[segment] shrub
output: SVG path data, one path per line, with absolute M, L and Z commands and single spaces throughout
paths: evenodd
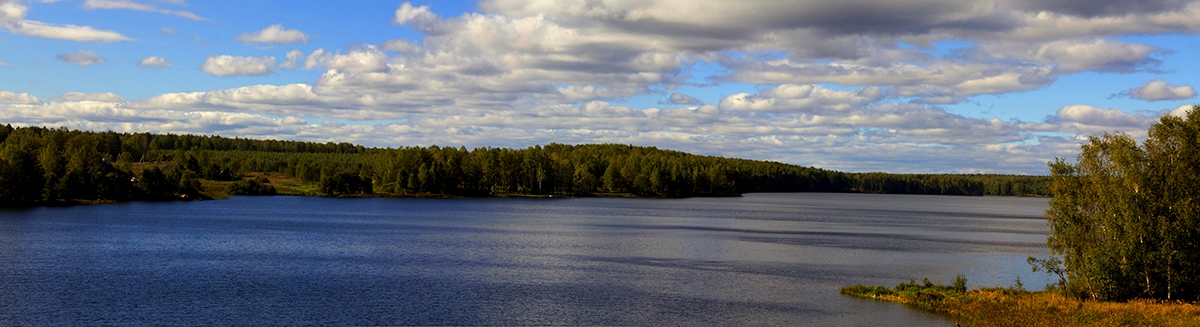
M 275 195 L 276 191 L 275 186 L 267 185 L 257 180 L 249 179 L 251 180 L 242 180 L 229 184 L 226 188 L 226 192 L 232 195 Z
M 952 282 L 952 287 L 955 291 L 962 292 L 966 292 L 967 278 L 961 274 L 957 274 Z

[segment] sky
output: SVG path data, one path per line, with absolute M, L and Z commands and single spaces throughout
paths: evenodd
M 1164 115 L 1183 115 L 1197 102 L 1196 81 L 1200 76 L 1200 0 L 850 0 L 820 1 L 606 0 L 372 1 L 0 0 L 0 123 L 117 132 L 185 133 L 261 139 L 348 142 L 377 147 L 448 146 L 521 148 L 541 144 L 621 143 L 677 150 L 698 154 L 766 160 L 852 172 L 1048 174 L 1047 162 L 1060 158 L 1073 160 L 1090 135 L 1121 131 L 1143 140 L 1147 129 Z

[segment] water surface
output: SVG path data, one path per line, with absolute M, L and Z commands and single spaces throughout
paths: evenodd
M 957 273 L 966 275 L 973 286 L 1011 285 L 1018 276 L 1029 287 L 1046 284 L 1047 277 L 1030 273 L 1025 257 L 1046 254 L 1045 199 L 1024 198 L 794 193 L 790 194 L 751 194 L 735 198 L 653 199 L 334 199 L 303 197 L 235 197 L 231 200 L 181 203 L 139 203 L 0 211 L 0 325 L 194 324 L 243 325 L 775 325 L 853 326 L 954 325 L 949 321 L 895 304 L 850 298 L 837 293 L 840 286 L 861 283 L 887 285 L 924 277 L 948 281 Z

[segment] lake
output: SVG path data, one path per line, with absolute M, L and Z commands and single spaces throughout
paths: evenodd
M 938 326 L 953 322 L 896 304 L 852 298 L 838 294 L 839 286 L 862 283 L 892 286 L 925 276 L 948 284 L 955 274 L 965 274 L 969 286 L 1010 286 L 1018 276 L 1029 289 L 1040 289 L 1050 278 L 1030 272 L 1025 257 L 1046 255 L 1045 198 L 802 193 L 768 193 L 729 198 L 654 199 L 594 198 L 538 199 L 337 199 L 306 197 L 235 197 L 230 200 L 164 203 L 143 202 L 58 208 L 0 209 L 0 325 L 632 325 L 707 325 Z

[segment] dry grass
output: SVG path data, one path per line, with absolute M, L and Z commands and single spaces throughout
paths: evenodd
M 1112 302 L 1082 301 L 1051 292 L 1032 292 L 1001 288 L 993 288 L 963 292 L 957 292 L 941 286 L 929 288 L 922 287 L 918 290 L 857 285 L 842 288 L 842 293 L 854 296 L 903 303 L 915 308 L 944 315 L 963 326 L 1200 326 L 1200 306 L 1189 303 L 1140 300 L 1120 303 Z
M 197 179 L 200 181 L 201 189 L 201 194 L 212 199 L 228 199 L 230 195 L 225 192 L 228 185 L 232 181 L 218 181 L 202 179 Z

